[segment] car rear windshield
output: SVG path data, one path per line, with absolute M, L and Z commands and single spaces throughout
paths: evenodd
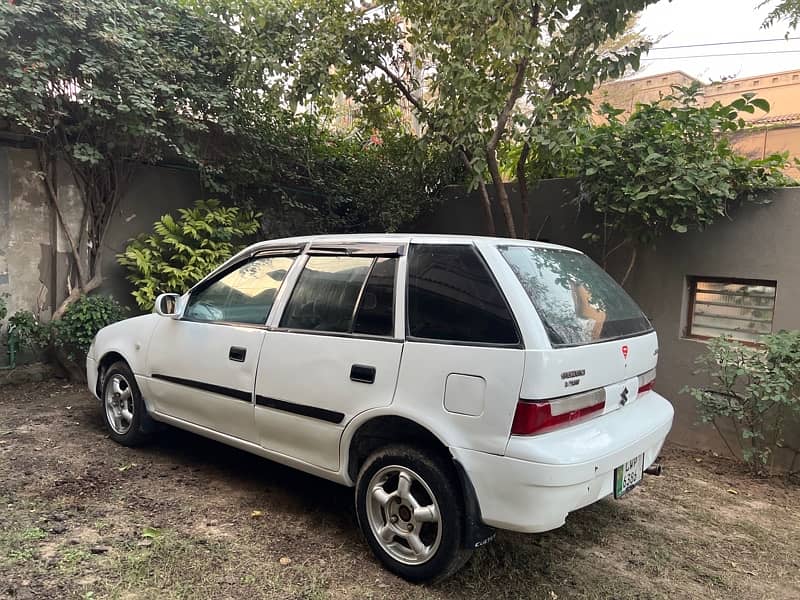
M 553 346 L 570 346 L 583 345 L 642 334 L 652 330 L 651 324 L 628 294 L 601 268 L 585 255 L 574 251 L 539 247 L 504 245 L 497 248 L 515 273 L 531 300 L 543 323 Z

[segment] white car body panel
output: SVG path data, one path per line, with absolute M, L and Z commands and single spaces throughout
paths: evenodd
M 203 427 L 250 441 L 256 440 L 252 401 L 253 385 L 265 332 L 264 328 L 207 323 L 161 318 L 152 335 L 147 364 L 144 391 L 158 413 L 166 414 Z M 219 386 L 243 394 L 241 399 L 216 393 L 211 389 L 203 389 L 203 383 L 208 387 Z M 233 347 L 246 350 L 244 362 L 230 361 L 229 354 Z M 191 387 L 175 380 L 188 380 L 197 383 Z
M 298 332 L 270 331 L 266 335 L 256 382 L 256 393 L 258 397 L 296 404 L 302 407 L 321 407 L 342 416 L 338 421 L 335 415 L 329 420 L 307 417 L 257 404 L 255 410 L 255 419 L 261 445 L 268 449 L 293 456 L 326 469 L 335 471 L 339 469 L 339 443 L 344 425 L 356 415 L 366 410 L 391 404 L 395 389 L 403 344 L 386 340 L 375 340 Z M 369 365 L 375 368 L 375 381 L 371 384 L 350 380 L 349 375 L 352 365 Z M 312 445 L 308 443 L 309 438 L 316 440 Z
M 562 525 L 568 513 L 613 493 L 613 468 L 643 453 L 646 467 L 655 460 L 673 421 L 672 405 L 653 391 L 638 395 L 638 377 L 656 367 L 658 344 L 655 332 L 582 346 L 553 348 L 536 310 L 497 246 L 507 244 L 560 248 L 551 244 L 461 236 L 377 235 L 300 237 L 259 243 L 246 249 L 211 274 L 209 278 L 258 251 L 293 245 L 307 248 L 309 243 L 471 244 L 480 251 L 516 319 L 521 339 L 520 347 L 441 343 L 406 339 L 406 251 L 398 259 L 394 314 L 395 338 L 374 339 L 280 330 L 279 321 L 306 260 L 302 253 L 286 275 L 264 326 L 243 326 L 220 323 L 197 323 L 153 314 L 123 321 L 99 331 L 86 362 L 90 388 L 96 394 L 98 374 L 111 356 L 120 355 L 129 363 L 153 418 L 345 485 L 355 484 L 349 470 L 350 445 L 361 426 L 380 416 L 402 417 L 428 430 L 464 469 L 475 492 L 483 521 L 492 526 L 526 532 L 544 531 Z M 605 391 L 604 411 L 588 420 L 539 435 L 511 436 L 511 424 L 519 400 L 546 400 L 597 389 Z M 250 395 L 250 401 L 153 377 L 154 373 L 204 383 Z M 357 363 L 376 367 L 375 383 L 350 381 L 350 368 Z M 246 347 L 246 360 L 240 363 L 227 360 L 230 346 Z M 190 291 L 179 303 L 185 307 Z M 322 417 L 341 414 L 341 420 Z M 318 410 L 311 417 L 306 408 Z

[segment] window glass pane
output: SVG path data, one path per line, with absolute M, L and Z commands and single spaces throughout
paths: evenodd
M 538 247 L 509 245 L 497 247 L 515 273 L 539 314 L 551 342 L 555 346 L 587 344 L 646 332 L 652 329 L 650 323 L 627 293 L 602 269 L 585 255 L 574 251 Z
M 478 343 L 515 344 L 519 341 L 514 322 L 506 303 L 486 267 L 472 246 L 462 245 L 412 245 L 409 257 L 408 307 L 410 335 L 419 338 Z
M 705 337 L 714 337 L 725 335 L 743 341 L 758 342 L 763 335 L 771 333 L 776 291 L 775 282 L 764 283 L 743 281 L 712 281 L 695 279 L 692 286 L 693 298 L 690 331 L 690 335 Z
M 354 333 L 389 336 L 393 333 L 395 272 L 397 260 L 390 258 L 379 258 L 375 263 L 363 292 L 354 327 Z
M 292 294 L 281 321 L 281 327 L 296 329 L 336 332 L 350 332 L 354 309 L 362 286 L 374 259 L 370 257 L 311 256 L 307 263 Z
M 226 321 L 253 324 L 264 324 L 274 301 L 277 292 L 295 258 L 288 257 L 260 257 L 243 265 L 219 279 L 204 289 L 192 295 L 184 315 L 188 319 L 200 321 Z

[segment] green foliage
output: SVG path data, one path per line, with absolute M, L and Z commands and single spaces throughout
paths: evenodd
M 52 350 L 60 352 L 72 363 L 81 367 L 92 341 L 99 330 L 126 317 L 126 309 L 110 296 L 96 295 L 94 296 L 82 296 L 67 308 L 61 319 L 49 322 L 42 322 L 30 311 L 20 310 L 9 318 L 9 335 L 13 335 L 21 347 L 41 352 Z
M 688 88 L 676 88 L 675 94 L 649 104 L 640 104 L 625 122 L 619 118 L 622 111 L 606 105 L 601 108 L 607 124 L 585 129 L 579 142 L 576 162 L 580 186 L 580 201 L 602 215 L 603 228 L 585 235 L 595 240 L 616 238 L 639 244 L 649 244 L 668 231 L 684 233 L 691 229 L 701 229 L 727 214 L 732 201 L 754 199 L 758 191 L 788 184 L 780 170 L 786 163 L 786 155 L 773 155 L 761 160 L 753 160 L 736 154 L 726 135 L 746 126 L 741 114 L 770 109 L 766 101 L 748 93 L 726 105 L 717 102 L 707 107 L 697 106 L 698 86 Z
M 800 0 L 781 0 L 775 4 L 773 0 L 765 0 L 758 5 L 758 9 L 765 6 L 770 6 L 771 10 L 765 19 L 762 25 L 763 28 L 768 28 L 783 21 L 788 21 L 788 30 L 786 34 L 788 38 L 789 31 L 796 29 L 800 21 Z
M 800 425 L 800 330 L 775 333 L 764 337 L 762 347 L 747 346 L 723 337 L 711 340 L 706 353 L 698 358 L 699 372 L 709 377 L 710 385 L 685 389 L 696 401 L 701 420 L 715 425 L 725 441 L 729 443 L 720 428 L 721 421 L 730 422 L 736 435 L 735 442 L 744 461 L 758 472 L 772 469 L 778 448 L 786 448 L 785 431 Z M 800 449 L 791 449 L 797 459 Z
M 33 137 L 41 167 L 41 176 L 54 203 L 55 163 L 61 158 L 75 181 L 88 220 L 81 248 L 69 247 L 78 290 L 91 288 L 90 283 L 98 277 L 99 255 L 107 227 L 125 187 L 139 163 L 153 164 L 165 159 L 195 162 L 216 136 L 230 131 L 228 119 L 234 102 L 232 54 L 208 39 L 223 43 L 225 26 L 215 19 L 198 16 L 175 0 L 27 0 L 19 2 L 0 2 L 0 118 Z
M 51 338 L 49 325 L 40 322 L 32 312 L 25 310 L 19 310 L 12 315 L 8 320 L 8 332 L 9 340 L 13 342 L 16 346 L 37 351 L 41 351 L 48 347 Z
M 515 0 L 448 0 L 433 3 L 422 0 L 384 0 L 368 3 L 352 0 L 237 0 L 186 0 L 204 14 L 213 14 L 236 27 L 239 37 L 235 44 L 248 51 L 247 80 L 279 82 L 270 91 L 287 106 L 326 107 L 340 94 L 355 101 L 363 115 L 382 127 L 388 108 L 412 109 L 426 139 L 445 146 L 467 166 L 470 183 L 480 186 L 489 170 L 503 204 L 504 189 L 497 165 L 497 144 L 511 137 L 530 138 L 530 131 L 548 117 L 551 105 L 586 95 L 603 79 L 621 75 L 630 67 L 636 67 L 645 42 L 621 48 L 603 47 L 603 43 L 625 31 L 631 17 L 654 0 L 543 1 Z
M 456 180 L 457 172 L 448 153 L 395 127 L 373 134 L 356 128 L 345 135 L 326 130 L 313 116 L 297 117 L 291 123 L 258 121 L 243 130 L 231 151 L 221 153 L 220 160 L 205 171 L 209 187 L 245 203 L 260 207 L 265 211 L 265 234 L 270 237 L 305 234 L 398 231 L 439 201 L 443 188 Z
M 197 201 L 192 209 L 179 209 L 178 219 L 169 214 L 163 216 L 153 225 L 154 233 L 143 234 L 130 241 L 124 252 L 117 257 L 119 263 L 127 268 L 129 281 L 134 284 L 133 295 L 139 307 L 146 311 L 152 309 L 156 298 L 159 294 L 169 292 L 183 293 L 243 247 L 245 238 L 256 233 L 259 229 L 260 214 L 246 208 L 224 206 L 217 200 Z

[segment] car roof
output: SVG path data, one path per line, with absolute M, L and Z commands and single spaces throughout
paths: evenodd
M 369 242 L 374 243 L 389 243 L 402 244 L 412 242 L 416 243 L 455 244 L 468 244 L 479 242 L 495 245 L 520 245 L 567 250 L 575 252 L 581 252 L 573 248 L 561 245 L 544 242 L 511 238 L 463 235 L 404 233 L 382 233 L 378 234 L 328 234 L 303 236 L 266 240 L 253 244 L 246 250 L 250 252 L 275 246 L 300 245 L 311 243 L 333 243 L 340 244 Z

